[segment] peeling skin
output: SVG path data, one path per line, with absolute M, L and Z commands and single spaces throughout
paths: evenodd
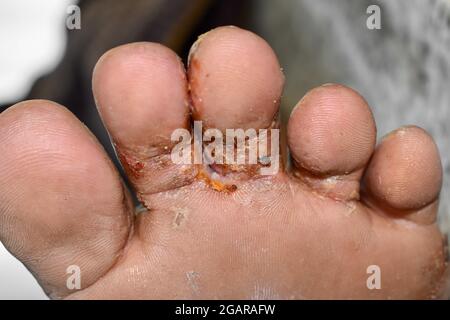
M 136 179 L 142 176 L 143 170 L 145 167 L 145 163 L 141 162 L 142 161 L 135 160 L 131 157 L 121 152 L 117 152 L 118 157 L 126 172 L 134 178 Z
M 238 176 L 242 176 L 246 178 L 250 178 L 255 177 L 259 174 L 260 166 L 261 165 L 241 165 L 235 164 L 229 165 L 219 164 L 213 163 L 215 164 L 210 165 L 210 167 L 213 171 L 218 173 L 223 176 L 227 176 L 231 175 Z
M 340 202 L 347 201 L 359 200 L 359 181 L 357 178 L 357 172 L 347 175 L 330 176 L 326 178 L 311 173 L 297 166 L 293 173 L 293 176 L 300 180 L 316 194 L 330 198 Z M 355 178 L 351 176 L 355 174 Z
M 172 209 L 175 213 L 175 216 L 173 222 L 173 226 L 176 228 L 180 227 L 186 220 L 189 213 L 189 210 L 185 208 L 174 208 Z
M 195 92 L 199 91 L 194 89 L 198 86 L 198 82 L 194 74 L 200 74 L 200 64 L 196 58 L 192 57 L 191 56 L 189 62 L 188 75 L 188 90 L 190 94 L 191 102 L 191 107 L 194 119 L 194 120 L 197 119 L 196 115 L 196 111 L 200 108 L 203 101 Z M 195 104 L 195 109 L 194 107 Z
M 146 148 L 143 151 L 141 148 L 133 149 L 127 149 L 120 145 L 114 144 L 115 149 L 118 157 L 127 174 L 131 176 L 131 178 L 137 179 L 142 177 L 146 167 L 148 161 L 153 158 L 158 158 L 163 159 L 159 156 L 170 153 L 171 146 L 165 145 L 162 144 L 154 147 Z M 162 163 L 162 159 L 159 162 L 160 165 L 164 165 L 167 163 Z M 136 154 L 135 156 L 131 156 L 131 154 Z
M 202 41 L 207 34 L 212 31 L 213 30 L 211 30 L 199 36 L 198 38 L 191 47 L 190 51 L 189 51 L 187 63 L 189 67 L 190 66 L 192 59 L 193 55 L 195 54 L 199 47 Z
M 234 184 L 226 184 L 219 181 L 211 178 L 205 171 L 206 170 L 199 170 L 199 171 L 196 178 L 197 178 L 205 182 L 216 191 L 220 192 L 231 193 L 237 190 L 237 186 Z
M 323 182 L 323 187 L 326 189 L 332 189 L 337 185 L 338 181 L 338 177 L 334 176 L 330 176 L 332 177 L 326 178 Z
M 346 216 L 350 216 L 356 211 L 357 207 L 356 203 L 352 202 L 350 202 L 345 206 L 349 209 L 348 210 L 345 214 Z

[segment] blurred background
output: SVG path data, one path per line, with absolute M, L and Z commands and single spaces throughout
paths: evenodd
M 176 51 L 185 61 L 190 44 L 201 34 L 216 26 L 231 24 L 252 30 L 266 39 L 277 53 L 286 76 L 286 84 L 282 107 L 283 118 L 287 118 L 291 109 L 308 90 L 323 83 L 336 82 L 350 86 L 360 92 L 373 108 L 379 131 L 379 138 L 401 125 L 414 124 L 423 127 L 433 135 L 441 151 L 445 175 L 440 208 L 439 223 L 445 233 L 449 230 L 450 210 L 450 0 L 279 0 L 127 0 L 0 0 L 0 112 L 18 101 L 25 99 L 50 99 L 66 106 L 92 130 L 114 159 L 114 154 L 97 113 L 91 90 L 91 74 L 97 60 L 106 50 L 121 44 L 137 41 L 161 42 Z M 0 245 L 0 299 L 47 299 L 27 269 Z M 370 5 L 378 5 L 381 10 L 381 29 L 370 30 L 365 23 L 370 15 L 366 11 Z M 75 3 L 81 10 L 81 29 L 68 30 L 66 21 L 73 12 L 67 9 Z

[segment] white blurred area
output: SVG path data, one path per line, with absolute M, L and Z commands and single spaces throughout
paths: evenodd
M 0 242 L 0 300 L 23 299 L 47 299 L 47 297 L 30 272 L 26 269 L 24 265 L 10 254 Z
M 66 12 L 68 5 L 78 3 L 74 0 L 0 0 L 0 104 L 5 104 L 23 98 L 30 89 L 32 84 L 39 76 L 49 72 L 59 63 L 63 56 L 66 43 L 65 21 L 67 17 Z M 8 253 L 0 242 L 0 299 L 48 299 L 42 290 L 28 270 L 16 259 Z
M 68 5 L 77 2 L 73 0 L 0 0 L 0 105 L 23 98 L 26 95 L 34 81 L 41 75 L 50 71 L 58 64 L 62 57 L 66 43 L 65 22 L 67 16 L 66 11 Z

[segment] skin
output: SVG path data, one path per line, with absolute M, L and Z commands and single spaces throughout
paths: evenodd
M 274 128 L 278 127 L 277 114 L 284 80 L 277 58 L 268 44 L 255 34 L 235 27 L 220 27 L 202 36 L 193 46 L 186 73 L 180 59 L 169 49 L 154 43 L 135 43 L 112 49 L 100 59 L 94 71 L 93 90 L 99 111 L 134 190 L 147 209 L 135 212 L 130 196 L 112 163 L 91 133 L 64 107 L 48 101 L 36 100 L 19 103 L 0 114 L 0 241 L 30 269 L 50 297 L 72 299 L 151 298 L 311 299 L 315 298 L 412 299 L 440 297 L 445 278 L 446 260 L 443 238 L 436 224 L 437 201 L 442 182 L 442 171 L 438 149 L 432 139 L 423 129 L 409 126 L 387 135 L 376 148 L 376 127 L 371 111 L 364 99 L 350 88 L 332 84 L 313 89 L 298 103 L 289 120 L 287 134 L 292 166 L 282 166 L 277 174 L 262 177 L 254 167 L 221 165 L 213 176 L 205 165 L 176 165 L 169 158 L 174 144 L 169 137 L 175 128 L 190 128 L 192 119 L 202 120 L 205 128 Z M 74 291 L 66 288 L 67 268 L 71 265 L 81 266 L 82 290 Z M 367 267 L 378 265 L 381 271 L 381 290 L 367 289 Z

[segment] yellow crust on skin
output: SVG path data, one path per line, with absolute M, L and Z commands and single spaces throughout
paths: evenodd
M 197 175 L 197 178 L 202 180 L 204 181 L 216 191 L 221 192 L 225 192 L 229 193 L 233 192 L 237 190 L 237 186 L 233 184 L 229 185 L 223 183 L 219 181 L 211 179 L 207 173 L 206 173 L 202 170 L 200 170 Z

